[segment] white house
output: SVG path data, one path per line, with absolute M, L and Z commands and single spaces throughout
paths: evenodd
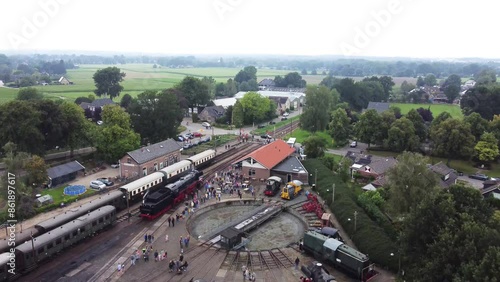
M 3 81 L 1 79 L 0 81 L 0 87 L 3 87 L 4 85 Z
M 213 100 L 214 104 L 217 106 L 221 106 L 226 109 L 230 106 L 234 106 L 237 100 L 236 98 L 222 98 L 224 99 L 219 99 Z

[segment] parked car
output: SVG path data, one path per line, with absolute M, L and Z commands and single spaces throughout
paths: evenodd
M 470 178 L 483 181 L 489 180 L 489 177 L 487 175 L 478 173 L 474 173 L 476 174 L 469 175 L 469 179 Z
M 97 179 L 96 180 L 101 182 L 105 184 L 107 186 L 111 186 L 115 183 L 111 181 L 107 178 L 99 178 Z
M 263 139 L 272 139 L 272 135 L 271 137 L 269 134 L 266 134 L 259 136 Z
M 283 117 L 282 116 L 281 121 L 284 121 L 288 119 L 287 117 Z
M 287 113 L 286 111 L 283 115 L 284 117 L 288 117 L 289 115 L 288 111 Z
M 354 141 L 350 143 L 350 147 L 353 148 L 357 147 L 357 141 Z
M 183 149 L 188 149 L 192 147 L 192 144 L 188 143 L 186 143 L 183 145 Z
M 98 190 L 101 190 L 106 188 L 106 186 L 103 182 L 99 181 L 95 180 L 97 181 L 91 181 L 90 184 L 90 188 Z
M 191 132 L 187 133 L 186 132 L 185 136 L 190 139 L 193 139 L 194 138 L 193 133 L 189 133 Z
M 116 163 L 112 164 L 111 163 L 111 168 L 119 168 L 120 166 L 120 164 Z
M 276 122 L 272 121 L 270 121 L 269 124 L 272 125 L 276 124 Z
M 207 128 L 211 126 L 208 122 L 204 122 L 203 121 L 202 126 Z
M 264 128 L 266 126 L 263 124 L 259 124 L 261 125 L 258 125 L 259 130 L 260 128 Z
M 185 139 L 181 136 L 177 136 L 177 140 L 181 142 L 185 141 L 183 140 Z
M 193 137 L 202 137 L 203 135 L 199 132 L 194 132 L 193 135 Z

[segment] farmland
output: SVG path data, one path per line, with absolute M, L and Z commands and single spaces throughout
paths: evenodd
M 238 68 L 169 68 L 163 67 L 159 68 L 155 68 L 150 64 L 126 64 L 124 65 L 115 65 L 127 74 L 122 84 L 124 88 L 121 94 L 129 94 L 134 97 L 146 90 L 158 90 L 172 87 L 179 82 L 186 76 L 192 76 L 200 78 L 207 76 L 211 76 L 218 82 L 226 82 L 228 78 L 233 78 L 242 69 Z M 109 65 L 80 65 L 78 69 L 69 69 L 65 76 L 75 84 L 71 85 L 57 85 L 35 86 L 49 98 L 58 99 L 66 99 L 73 100 L 81 96 L 87 96 L 93 93 L 95 86 L 92 76 L 97 70 L 109 67 Z M 284 75 L 297 70 L 286 70 L 258 69 L 257 74 L 259 81 L 265 78 L 273 78 L 277 75 Z M 15 98 L 17 94 L 17 89 L 12 89 L 0 87 L 0 103 L 4 103 Z M 302 75 L 309 85 L 316 85 L 321 82 L 325 75 Z M 393 78 L 397 88 L 404 80 L 414 83 L 415 78 Z M 357 81 L 362 80 L 364 77 L 351 77 Z
M 413 104 L 395 103 L 391 103 L 391 106 L 399 107 L 401 109 L 401 113 L 404 114 L 408 113 L 411 109 L 417 109 L 421 107 L 425 109 L 430 108 L 434 118 L 438 116 L 441 113 L 446 111 L 446 112 L 450 113 L 453 118 L 459 118 L 459 119 L 463 118 L 463 114 L 461 110 L 460 106 L 456 105 L 446 104 Z

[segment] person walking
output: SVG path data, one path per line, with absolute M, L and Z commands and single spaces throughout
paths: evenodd
M 132 254 L 130 258 L 131 260 L 131 265 L 135 265 L 135 254 Z
M 179 259 L 180 262 L 183 262 L 184 257 L 183 254 L 180 254 Z
M 180 249 L 184 248 L 183 247 L 183 238 L 184 237 L 180 236 L 179 245 L 180 243 Z
M 148 236 L 146 233 L 144 236 L 144 242 L 147 242 Z
M 165 237 L 165 242 L 168 242 L 169 240 L 169 236 L 167 233 Z
M 159 254 L 157 250 L 155 250 L 154 254 L 155 262 L 159 261 L 158 260 L 158 258 Z
M 169 216 L 168 221 L 168 225 L 170 228 L 171 224 L 171 220 Z
M 120 262 L 117 267 L 118 272 L 121 272 L 122 268 L 122 264 Z
M 300 264 L 300 259 L 297 257 L 295 261 L 295 269 L 298 270 L 299 262 Z

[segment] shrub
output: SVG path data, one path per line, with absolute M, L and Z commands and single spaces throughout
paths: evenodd
M 197 113 L 192 113 L 192 122 L 196 122 L 195 123 L 199 121 L 199 118 Z

